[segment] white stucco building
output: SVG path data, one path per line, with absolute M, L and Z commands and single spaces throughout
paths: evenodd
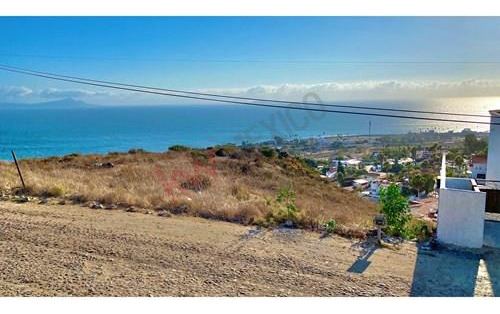
M 487 194 L 479 189 L 474 178 L 446 178 L 446 158 L 443 154 L 443 159 L 440 179 L 441 183 L 439 191 L 439 200 L 437 236 L 438 241 L 445 244 L 451 244 L 464 247 L 473 248 L 481 248 L 484 243 L 485 217 Z M 495 125 L 491 124 L 490 129 L 487 160 L 474 160 L 477 167 L 476 172 L 472 169 L 474 175 L 480 180 L 485 178 L 478 173 L 483 170 L 486 172 L 486 180 L 492 180 L 485 183 L 495 190 L 498 183 L 492 181 L 500 181 L 500 125 Z M 490 110 L 491 118 L 491 122 L 500 124 L 500 110 Z M 480 167 L 484 167 L 484 163 L 486 163 L 485 170 Z
M 361 160 L 356 159 L 354 158 L 350 158 L 352 159 L 342 160 L 332 160 L 331 165 L 337 168 L 339 161 L 341 165 L 345 167 L 353 167 L 357 168 L 361 163 Z
M 370 197 L 378 198 L 380 195 L 380 189 L 388 187 L 390 184 L 391 183 L 387 180 L 373 180 L 370 182 L 370 186 L 369 193 Z
M 486 180 L 500 181 L 500 125 L 490 125 L 490 130 L 488 148 L 488 153 Z M 491 123 L 496 123 L 500 124 L 500 109 L 496 110 L 490 110 L 491 119 Z
M 474 179 L 466 178 L 451 178 L 441 177 L 445 186 L 439 190 L 439 200 L 437 237 L 438 241 L 445 244 L 449 244 L 471 248 L 481 248 L 483 244 L 485 211 L 486 193 L 480 192 Z
M 402 165 L 409 164 L 413 163 L 415 161 L 412 158 L 408 157 L 404 158 L 402 158 L 398 160 L 398 163 Z
M 370 182 L 366 179 L 360 178 L 361 179 L 357 179 L 353 180 L 353 187 L 358 188 L 364 188 L 369 186 Z

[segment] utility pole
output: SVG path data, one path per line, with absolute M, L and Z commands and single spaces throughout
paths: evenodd
M 15 153 L 13 150 L 11 150 L 12 156 L 14 160 L 19 176 L 23 186 L 23 189 L 27 188 L 25 186 L 25 182 L 24 182 L 22 174 L 19 166 L 18 163 Z
M 371 128 L 372 124 L 371 119 L 369 119 L 369 136 L 371 136 Z

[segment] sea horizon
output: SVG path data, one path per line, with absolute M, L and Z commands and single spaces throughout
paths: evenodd
M 296 110 L 235 105 L 203 104 L 171 104 L 173 105 L 113 106 L 94 105 L 89 107 L 38 109 L 14 108 L 0 109 L 0 160 L 11 160 L 11 150 L 15 151 L 19 158 L 38 158 L 67 155 L 72 153 L 91 154 L 103 154 L 111 152 L 126 152 L 130 149 L 142 149 L 153 152 L 163 152 L 173 145 L 183 145 L 195 148 L 200 148 L 231 143 L 239 145 L 245 142 L 254 144 L 272 140 L 277 136 L 287 139 L 315 138 L 342 135 L 374 135 L 418 133 L 432 130 L 436 132 L 459 132 L 466 128 L 475 131 L 488 131 L 488 125 L 416 120 L 319 112 L 307 112 Z M 484 97 L 421 101 L 394 102 L 382 101 L 372 102 L 380 107 L 402 109 L 418 108 L 424 110 L 481 114 L 487 115 L 489 110 L 498 108 L 500 104 L 500 98 Z M 442 118 L 482 121 L 487 122 L 489 118 L 467 118 L 443 115 Z M 344 102 L 359 106 L 371 103 Z M 398 112 L 386 111 L 381 113 L 398 114 Z M 365 110 L 355 110 L 359 112 L 368 112 Z

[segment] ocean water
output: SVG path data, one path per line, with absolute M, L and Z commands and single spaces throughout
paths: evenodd
M 204 147 L 226 143 L 258 142 L 273 139 L 275 135 L 289 138 L 333 135 L 338 134 L 368 134 L 371 120 L 371 134 L 399 134 L 424 131 L 433 129 L 442 132 L 451 130 L 460 131 L 465 128 L 481 131 L 489 130 L 487 125 L 436 122 L 352 115 L 233 105 L 170 105 L 166 106 L 107 107 L 59 109 L 0 109 L 0 159 L 11 160 L 10 150 L 14 150 L 19 158 L 56 156 L 72 153 L 105 153 L 113 151 L 127 151 L 132 148 L 141 148 L 151 151 L 161 152 L 167 150 L 170 145 L 179 144 L 195 147 Z M 470 113 L 487 115 L 489 109 L 500 109 L 500 98 L 482 98 L 439 99 L 430 101 L 376 102 L 376 105 L 383 107 Z M 467 118 L 472 120 L 489 121 L 487 118 Z M 359 103 L 359 105 L 374 105 L 367 102 Z M 387 113 L 400 114 L 396 112 Z

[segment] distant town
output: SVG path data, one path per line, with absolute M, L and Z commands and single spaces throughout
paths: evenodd
M 338 135 L 303 139 L 275 137 L 274 141 L 262 143 L 304 158 L 308 164 L 317 169 L 319 176 L 337 183 L 342 189 L 358 192 L 359 196 L 368 198 L 377 202 L 381 188 L 394 183 L 400 187 L 401 191 L 410 201 L 414 215 L 419 218 L 437 221 L 437 198 L 436 191 L 443 153 L 447 152 L 446 171 L 448 177 L 471 178 L 479 181 L 486 178 L 488 139 L 488 132 L 476 132 L 465 128 L 461 132 L 441 132 L 431 131 L 393 135 Z

